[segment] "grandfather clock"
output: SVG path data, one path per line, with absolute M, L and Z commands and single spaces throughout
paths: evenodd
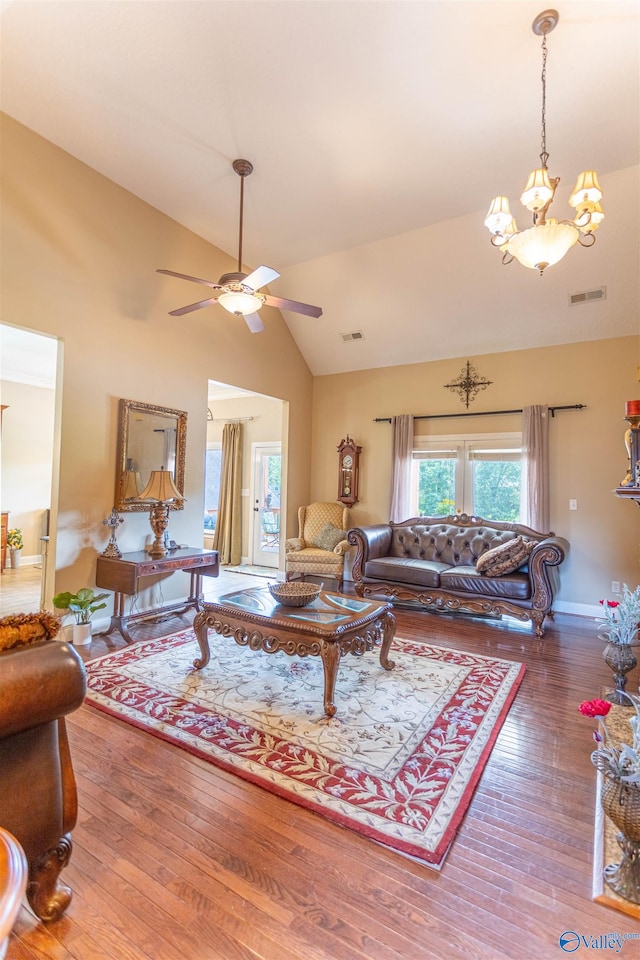
M 358 501 L 359 459 L 361 448 L 348 435 L 341 442 L 337 449 L 339 456 L 338 487 L 338 494 L 337 499 L 347 506 L 351 506 Z

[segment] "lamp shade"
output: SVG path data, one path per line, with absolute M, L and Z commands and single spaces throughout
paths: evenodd
M 604 210 L 599 202 L 588 202 L 581 205 L 578 215 L 575 222 L 582 233 L 592 233 L 598 228 L 605 216 Z
M 127 500 L 139 499 L 140 495 L 141 475 L 139 471 L 134 471 L 130 470 L 126 472 L 126 479 L 124 497 Z
M 145 500 L 155 500 L 161 502 L 178 499 L 183 500 L 183 496 L 174 484 L 173 477 L 170 471 L 164 470 L 156 470 L 151 472 L 150 478 L 144 490 L 139 494 L 139 498 Z
M 601 200 L 603 195 L 598 180 L 596 171 L 590 170 L 583 172 L 579 175 L 572 193 L 569 199 L 569 204 L 575 208 L 582 207 L 587 203 L 596 203 Z
M 532 173 L 531 173 L 520 199 L 523 205 L 532 212 L 540 211 L 553 197 L 554 190 L 551 185 L 546 167 L 535 169 Z
M 578 228 L 569 223 L 558 223 L 555 219 L 550 219 L 543 224 L 539 224 L 517 234 L 510 238 L 507 249 L 523 266 L 539 270 L 541 274 L 545 268 L 558 262 L 577 241 L 579 233 Z
M 229 291 L 221 294 L 218 298 L 218 302 L 225 309 L 232 314 L 245 316 L 256 312 L 263 304 L 263 300 L 259 297 L 243 291 Z
M 508 198 L 503 196 L 498 196 L 493 199 L 484 223 L 492 234 L 503 234 L 512 220 L 512 215 L 510 211 Z

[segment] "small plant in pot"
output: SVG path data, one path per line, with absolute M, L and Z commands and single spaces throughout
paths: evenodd
M 105 592 L 97 595 L 91 588 L 82 588 L 75 593 L 62 592 L 53 597 L 53 607 L 67 611 L 75 617 L 75 623 L 73 631 L 73 645 L 84 645 L 91 642 L 91 617 L 93 613 L 106 607 L 106 603 L 102 602 L 109 594 Z
M 6 543 L 10 551 L 10 557 L 11 567 L 15 569 L 19 567 L 21 554 L 24 544 L 22 532 L 20 528 L 13 528 L 8 530 Z

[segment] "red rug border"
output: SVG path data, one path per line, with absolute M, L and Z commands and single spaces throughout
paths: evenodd
M 288 802 L 308 810 L 330 822 L 336 823 L 354 833 L 375 841 L 396 854 L 405 854 L 432 868 L 439 870 L 443 864 L 450 846 L 467 812 L 473 795 L 526 672 L 526 664 L 498 657 L 453 650 L 428 642 L 428 646 L 451 653 L 460 652 L 486 659 L 492 659 L 520 666 L 507 698 L 495 721 L 489 738 L 478 760 L 444 834 L 436 848 L 431 853 L 407 841 L 402 841 L 400 846 L 389 844 L 389 838 L 372 827 L 359 824 L 356 831 L 350 818 L 338 812 L 328 812 L 320 805 L 297 796 L 293 799 L 290 792 L 247 771 L 240 772 L 237 767 L 194 746 L 178 741 L 176 737 L 162 731 L 151 728 L 138 720 L 125 717 L 119 712 L 103 704 L 89 701 L 89 690 L 85 699 L 86 705 L 151 735 L 208 763 L 256 786 Z M 139 641 L 86 662 L 87 667 L 115 655 L 128 652 L 141 645 L 193 633 L 192 628 L 188 627 L 165 636 Z M 399 637 L 409 643 L 417 642 Z

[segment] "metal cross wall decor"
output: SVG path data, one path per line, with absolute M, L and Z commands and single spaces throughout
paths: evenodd
M 480 390 L 483 390 L 494 382 L 479 378 L 477 371 L 472 364 L 468 361 L 457 378 L 443 386 L 457 392 L 462 402 L 465 402 L 467 409 L 470 403 L 475 399 Z

